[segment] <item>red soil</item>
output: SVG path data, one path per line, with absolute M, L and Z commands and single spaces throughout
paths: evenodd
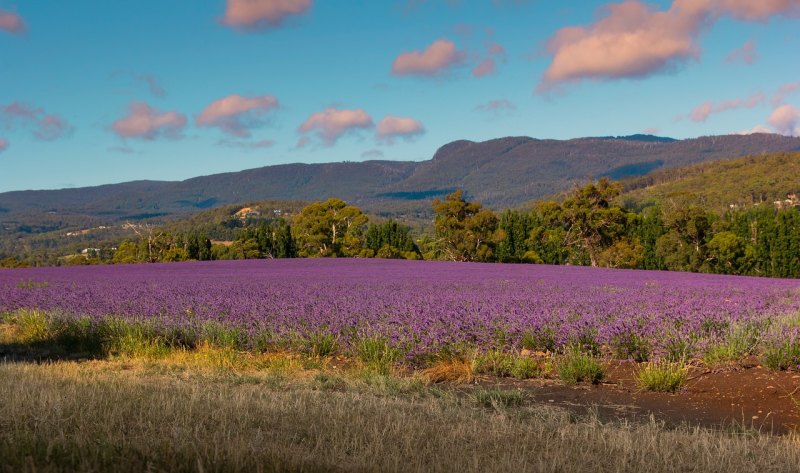
M 607 378 L 599 385 L 580 384 L 571 387 L 556 380 L 538 380 L 511 382 L 497 380 L 480 384 L 512 385 L 524 389 L 534 400 L 580 411 L 595 407 L 602 417 L 638 420 L 646 419 L 651 415 L 669 425 L 686 424 L 720 428 L 754 428 L 765 433 L 784 434 L 794 430 L 800 432 L 800 372 L 775 372 L 753 363 L 747 366 L 716 372 L 693 368 L 689 380 L 683 388 L 674 394 L 644 391 L 636 384 L 638 368 L 635 363 L 618 362 L 607 365 Z

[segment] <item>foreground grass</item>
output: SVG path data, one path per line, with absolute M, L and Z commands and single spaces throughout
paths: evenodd
M 113 471 L 129 472 L 152 471 L 218 472 L 236 471 L 625 471 L 770 472 L 795 471 L 800 461 L 800 444 L 796 436 L 774 437 L 750 431 L 725 432 L 689 427 L 670 428 L 653 420 L 645 423 L 605 422 L 594 415 L 580 417 L 559 408 L 533 403 L 521 389 L 442 387 L 433 382 L 470 383 L 479 374 L 525 378 L 539 375 L 542 365 L 514 356 L 489 351 L 472 362 L 456 357 L 439 359 L 428 369 L 414 373 L 393 364 L 398 355 L 381 339 L 364 339 L 357 357 L 335 357 L 335 343 L 321 338 L 304 351 L 260 352 L 239 350 L 235 334 L 208 329 L 206 337 L 185 344 L 167 343 L 137 326 L 108 324 L 100 333 L 87 326 L 49 326 L 33 313 L 12 324 L 0 325 L 0 352 L 19 353 L 0 363 L 0 472 Z M 575 351 L 555 360 L 564 380 L 594 381 L 603 375 L 595 359 Z M 76 361 L 71 354 L 89 354 Z
M 139 472 L 144 471 L 460 471 L 695 471 L 699 472 L 792 471 L 800 464 L 800 447 L 794 438 L 778 438 L 757 434 L 729 434 L 696 428 L 669 429 L 653 421 L 644 424 L 604 423 L 594 416 L 577 417 L 555 407 L 532 404 L 519 392 L 478 389 L 469 395 L 425 385 L 417 378 L 397 378 L 362 369 L 307 368 L 293 358 L 261 368 L 231 369 L 204 362 L 213 350 L 204 354 L 187 353 L 154 361 L 136 359 L 36 364 L 1 363 L 0 373 L 0 471 L 16 472 L 95 471 Z

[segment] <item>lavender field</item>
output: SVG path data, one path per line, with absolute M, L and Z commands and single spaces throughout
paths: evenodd
M 800 317 L 800 281 L 696 274 L 535 265 L 502 265 L 382 260 L 305 259 L 297 260 L 244 261 L 0 270 L 0 312 L 9 314 L 22 309 L 39 309 L 57 318 L 102 320 L 112 317 L 146 323 L 163 330 L 201 331 L 210 324 L 236 330 L 246 348 L 288 347 L 299 341 L 329 337 L 344 351 L 366 337 L 382 337 L 411 360 L 453 348 L 556 351 L 572 343 L 617 357 L 643 360 L 663 357 L 696 356 L 743 333 L 760 342 L 797 343 Z

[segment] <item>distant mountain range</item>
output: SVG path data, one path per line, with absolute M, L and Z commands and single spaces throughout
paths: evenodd
M 543 140 L 526 137 L 509 137 L 480 142 L 460 140 L 442 146 L 430 160 L 419 162 L 395 161 L 374 161 L 319 164 L 286 164 L 193 178 L 181 182 L 141 181 L 73 189 L 0 192 L 0 222 L 25 221 L 26 217 L 67 215 L 87 217 L 93 222 L 187 215 L 205 209 L 240 202 L 264 200 L 296 200 L 307 201 L 338 197 L 371 212 L 392 215 L 430 210 L 430 198 L 463 188 L 469 197 L 494 208 L 514 207 L 537 198 L 558 193 L 575 183 L 604 176 L 616 179 L 641 176 L 656 170 L 737 157 L 800 150 L 800 138 L 768 134 L 754 134 L 745 136 L 731 135 L 679 140 L 649 135 L 584 138 L 568 140 Z

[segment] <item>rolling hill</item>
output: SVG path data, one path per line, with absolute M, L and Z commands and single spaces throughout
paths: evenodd
M 556 193 L 579 181 L 605 176 L 616 179 L 643 175 L 656 170 L 745 156 L 800 150 L 800 138 L 766 134 L 744 136 L 730 135 L 681 140 L 643 135 L 555 140 L 542 140 L 525 137 L 509 137 L 480 142 L 461 140 L 444 145 L 427 162 L 375 161 L 317 164 L 287 164 L 193 178 L 181 182 L 139 181 L 75 189 L 0 192 L 0 232 L 13 232 L 21 226 L 46 229 L 93 226 L 128 220 L 173 218 L 224 205 L 249 201 L 278 200 L 317 200 L 336 196 L 371 212 L 384 215 L 424 215 L 430 211 L 430 199 L 458 188 L 465 189 L 468 196 L 496 209 L 517 206 L 527 201 Z
M 731 160 L 708 162 L 679 168 L 660 170 L 644 176 L 624 181 L 625 190 L 619 199 L 629 207 L 640 208 L 670 200 L 695 203 L 717 211 L 724 211 L 732 207 L 739 208 L 746 208 L 761 204 L 772 205 L 776 201 L 786 199 L 789 193 L 800 193 L 800 153 L 778 153 L 765 156 L 740 158 Z

